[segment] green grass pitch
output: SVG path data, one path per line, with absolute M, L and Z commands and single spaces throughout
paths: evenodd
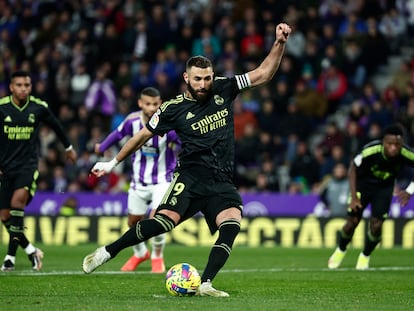
M 0 309 L 5 310 L 196 310 L 235 310 L 239 311 L 252 310 L 388 310 L 414 310 L 414 252 L 410 249 L 377 249 L 371 259 L 371 269 L 367 271 L 358 271 L 354 269 L 359 250 L 350 249 L 340 269 L 333 271 L 327 270 L 327 260 L 333 249 L 278 248 L 264 248 L 235 247 L 229 260 L 214 281 L 214 286 L 230 293 L 230 298 L 194 297 L 173 297 L 167 293 L 164 283 L 164 274 L 151 274 L 149 261 L 139 266 L 136 272 L 122 273 L 118 270 L 131 253 L 130 249 L 125 250 L 112 260 L 90 275 L 84 275 L 81 268 L 83 257 L 94 250 L 98 245 L 90 244 L 79 246 L 55 246 L 37 245 L 45 251 L 44 266 L 41 272 L 32 272 L 28 260 L 21 249 L 18 253 L 15 272 L 0 273 Z M 188 247 L 176 245 L 166 245 L 165 256 L 167 268 L 179 262 L 190 262 L 202 272 L 209 252 L 208 247 Z M 5 254 L 6 246 L 2 245 L 0 249 Z

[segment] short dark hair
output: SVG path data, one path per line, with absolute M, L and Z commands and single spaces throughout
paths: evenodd
M 17 77 L 30 77 L 29 73 L 25 71 L 19 70 L 21 71 L 16 71 L 12 73 L 10 79 L 11 77 L 11 80 Z
M 402 136 L 404 135 L 404 131 L 401 125 L 397 123 L 398 124 L 392 124 L 386 127 L 383 131 L 383 137 L 385 137 L 387 135 L 391 135 Z
M 141 96 L 144 95 L 152 97 L 160 97 L 160 93 L 159 90 L 153 87 L 148 87 L 144 88 L 141 92 Z
M 186 63 L 186 70 L 190 69 L 192 67 L 205 68 L 212 67 L 212 62 L 206 57 L 199 55 L 195 56 L 193 56 L 188 59 Z

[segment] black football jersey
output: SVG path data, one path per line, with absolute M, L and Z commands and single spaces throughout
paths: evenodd
M 50 126 L 55 132 L 65 147 L 69 147 L 70 143 L 60 123 L 48 107 L 47 103 L 37 98 L 30 96 L 26 104 L 22 107 L 15 105 L 12 101 L 11 95 L 0 99 L 0 124 L 2 129 L 0 137 L 0 168 L 3 174 L 11 174 L 22 169 L 37 167 L 38 161 L 38 154 L 37 150 L 38 144 L 39 123 L 43 122 Z
M 380 140 L 376 140 L 364 146 L 359 154 L 354 157 L 353 162 L 356 167 L 358 186 L 382 186 L 386 187 L 394 184 L 396 179 L 404 166 L 414 167 L 414 153 L 407 145 L 403 145 L 398 156 L 394 158 L 387 158 L 384 154 L 383 146 Z
M 235 77 L 231 78 L 217 77 L 213 83 L 212 95 L 205 102 L 201 103 L 188 97 L 184 94 L 179 95 L 174 99 L 164 102 L 158 111 L 150 120 L 147 125 L 148 129 L 153 133 L 157 135 L 162 135 L 171 130 L 175 130 L 182 142 L 182 151 L 179 158 L 179 166 L 185 166 L 196 165 L 205 167 L 213 170 L 218 173 L 224 173 L 229 176 L 233 174 L 234 158 L 234 126 L 232 102 L 239 93 L 239 89 Z

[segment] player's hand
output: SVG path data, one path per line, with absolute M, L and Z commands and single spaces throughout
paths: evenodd
M 348 210 L 350 210 L 354 212 L 356 212 L 363 207 L 362 206 L 362 205 L 359 199 L 351 199 L 351 201 L 349 205 Z
M 69 159 L 72 163 L 76 163 L 77 157 L 77 153 L 74 149 L 70 149 L 65 152 L 66 154 L 67 159 Z
M 117 164 L 112 161 L 108 161 L 110 162 L 97 162 L 93 167 L 90 172 L 98 177 L 100 177 L 107 174 L 111 172 L 112 170 L 116 165 Z
M 281 43 L 283 44 L 287 42 L 289 35 L 291 32 L 292 31 L 290 26 L 285 23 L 281 23 L 276 26 L 276 42 Z
M 97 154 L 101 154 L 100 149 L 99 151 L 100 147 L 100 144 L 98 143 L 96 143 L 94 147 L 94 152 Z
M 401 191 L 397 194 L 398 200 L 401 206 L 406 206 L 411 196 L 409 193 L 403 190 L 404 191 Z

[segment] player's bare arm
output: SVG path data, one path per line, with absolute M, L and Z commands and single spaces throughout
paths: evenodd
M 249 72 L 248 73 L 252 88 L 253 87 L 265 83 L 271 80 L 279 67 L 284 51 L 286 43 L 291 32 L 291 27 L 285 23 L 281 23 L 276 26 L 275 34 L 276 32 L 275 41 L 271 50 L 267 56 L 257 68 Z
M 146 126 L 143 129 L 130 138 L 115 157 L 111 161 L 107 162 L 97 162 L 94 166 L 91 171 L 94 174 L 98 177 L 100 177 L 110 172 L 118 163 L 123 161 L 126 158 L 144 145 L 146 141 L 152 137 L 153 135 L 151 131 L 150 132 Z
M 66 154 L 67 159 L 71 161 L 72 163 L 76 163 L 77 157 L 77 153 L 71 145 L 65 152 Z
M 349 206 L 349 208 L 355 211 L 360 208 L 362 207 L 360 200 L 358 197 L 356 187 L 356 167 L 354 163 L 352 163 L 349 170 L 349 176 L 350 190 L 351 200 Z

